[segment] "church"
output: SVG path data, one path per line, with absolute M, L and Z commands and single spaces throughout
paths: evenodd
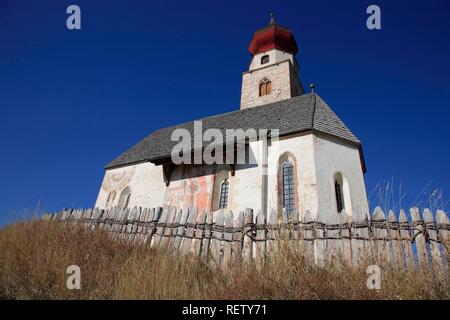
M 365 166 L 361 142 L 347 127 L 322 98 L 314 92 L 314 86 L 308 94 L 299 78 L 299 66 L 296 59 L 297 44 L 291 31 L 277 23 L 271 14 L 269 25 L 255 32 L 248 48 L 252 56 L 248 70 L 242 73 L 242 85 L 240 110 L 201 119 L 157 130 L 120 155 L 105 167 L 105 174 L 96 203 L 96 208 L 105 209 L 113 207 L 174 207 L 182 209 L 213 211 L 223 210 L 237 212 L 250 208 L 265 213 L 274 210 L 280 214 L 302 216 L 307 210 L 316 220 L 320 214 L 322 222 L 330 215 L 338 214 L 345 210 L 347 214 L 354 215 L 358 212 L 369 212 L 364 179 Z M 243 148 L 247 161 L 234 161 L 223 163 L 188 162 L 178 163 L 173 162 L 173 151 L 179 141 L 173 139 L 173 133 L 178 130 L 194 134 L 196 123 L 201 123 L 201 131 L 212 129 L 222 132 L 232 129 L 257 130 L 265 129 L 269 132 L 277 132 L 277 139 L 246 139 Z M 207 146 L 201 141 L 200 149 Z M 267 170 L 268 165 L 275 170 Z

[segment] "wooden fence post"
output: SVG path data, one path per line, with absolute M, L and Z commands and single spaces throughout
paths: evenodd
M 99 222 L 100 219 L 104 212 L 104 210 L 100 210 L 99 208 L 95 208 L 92 214 L 91 218 L 91 222 L 90 226 L 92 230 L 98 228 Z
M 397 222 L 397 218 L 392 210 L 390 210 L 387 221 L 389 241 L 388 245 L 390 257 L 390 262 L 398 269 L 403 269 L 402 264 L 403 266 L 403 256 L 401 248 L 400 233 L 399 223 Z
M 188 210 L 184 209 L 182 209 L 178 212 L 181 212 L 180 217 L 178 222 L 178 226 L 176 229 L 176 236 L 173 243 L 173 248 L 176 250 L 180 250 L 180 246 L 185 232 L 187 220 L 188 218 Z
M 351 221 L 351 216 L 348 215 L 344 209 L 339 216 L 340 231 L 340 235 L 342 243 L 342 247 L 343 261 L 349 266 L 353 265 L 352 264 L 352 260 L 351 231 L 350 225 Z
M 363 211 L 359 206 L 356 212 L 356 216 L 351 223 L 351 229 L 352 238 L 351 242 L 352 248 L 352 266 L 358 266 L 366 258 L 366 254 L 370 254 L 366 247 L 366 242 L 369 238 L 369 234 L 368 230 L 369 226 L 367 218 L 367 213 Z
M 204 238 L 204 234 L 206 219 L 206 213 L 204 209 L 203 209 L 201 214 L 199 215 L 198 216 L 196 227 L 194 231 L 193 237 L 191 245 L 191 251 L 195 256 L 199 257 L 201 255 L 203 236 Z
M 163 236 L 160 243 L 160 247 L 169 247 L 173 227 L 175 218 L 176 218 L 177 209 L 176 207 L 172 207 L 169 212 L 167 219 L 165 223 L 165 227 L 164 231 Z
M 228 267 L 231 261 L 232 249 L 233 234 L 234 222 L 234 216 L 232 211 L 229 211 L 225 218 L 225 228 L 223 238 L 224 239 L 223 244 L 223 259 L 222 264 L 224 267 Z
M 175 242 L 177 238 L 178 230 L 183 209 L 177 209 L 174 214 L 173 219 L 169 226 L 170 228 L 170 232 L 168 236 L 168 247 L 174 249 L 175 252 L 179 249 L 175 246 L 177 245 Z
M 311 228 L 309 233 L 311 241 L 314 245 L 313 258 L 314 256 L 314 263 L 322 268 L 325 265 L 328 254 L 327 253 L 327 234 L 325 224 L 319 221 L 315 221 L 308 210 L 306 210 L 305 218 L 305 222 L 309 223 Z
M 278 242 L 277 244 L 278 239 L 277 226 L 278 228 L 277 212 L 273 209 L 272 209 L 268 219 L 268 223 L 267 244 L 267 252 L 270 256 L 271 255 L 277 250 L 277 248 Z
M 206 260 L 208 259 L 209 255 L 211 241 L 212 235 L 213 223 L 214 225 L 213 218 L 213 211 L 212 213 L 211 211 L 207 213 L 206 220 L 204 235 L 202 242 L 202 246 L 201 257 L 202 257 Z
M 186 229 L 184 238 L 182 240 L 181 244 L 182 250 L 181 248 L 182 253 L 187 254 L 189 254 L 191 249 L 191 244 L 195 231 L 195 230 L 197 219 L 198 214 L 197 207 L 194 207 L 192 211 L 188 209 L 188 215 Z
M 440 245 L 437 232 L 437 227 L 434 220 L 432 213 L 429 209 L 425 209 L 423 215 L 424 222 L 425 224 L 425 228 L 428 234 L 429 241 L 430 247 L 430 253 L 434 270 L 439 274 L 441 274 L 445 267 L 444 264 L 444 258 L 443 253 L 440 249 Z
M 405 263 L 404 267 L 410 271 L 414 271 L 416 265 L 414 255 L 412 249 L 411 226 L 404 210 L 401 208 L 399 216 L 399 222 L 400 234 L 402 241 L 403 254 Z
M 221 210 L 216 214 L 215 221 L 213 228 L 213 237 L 212 237 L 210 245 L 211 255 L 212 260 L 215 265 L 220 265 L 221 261 L 221 254 L 222 240 L 224 224 L 224 212 L 225 211 Z
M 443 248 L 442 249 L 443 256 L 444 260 L 444 265 L 447 271 L 448 271 L 449 268 L 448 261 L 450 261 L 450 236 L 449 238 L 450 233 L 449 229 L 450 225 L 449 219 L 447 215 L 444 211 L 440 210 L 438 210 L 436 214 L 436 219 L 438 230 L 438 238 Z
M 137 231 L 137 227 L 136 224 L 139 219 L 138 211 L 137 207 L 132 208 L 134 209 L 129 210 L 127 215 L 125 219 L 125 226 L 126 234 L 125 238 L 128 243 L 132 243 L 134 239 L 135 233 Z
M 256 261 L 259 266 L 263 265 L 264 263 L 266 252 L 266 221 L 265 216 L 260 210 L 256 218 L 256 257 L 257 261 Z
M 339 215 L 342 213 L 335 213 L 329 215 L 326 220 L 327 224 L 326 228 L 327 228 L 326 242 L 327 254 L 327 261 L 330 262 L 334 261 L 335 259 L 340 260 L 341 258 L 341 243 L 340 234 Z
M 145 243 L 151 246 L 153 241 L 154 241 L 154 235 L 157 229 L 157 225 L 160 218 L 162 214 L 163 208 L 161 207 L 156 207 L 158 208 L 153 208 L 148 216 L 148 220 L 147 220 L 150 224 L 148 228 L 147 229 L 147 234 L 145 237 L 144 243 Z
M 382 265 L 388 261 L 387 255 L 387 251 L 386 249 L 388 240 L 387 233 L 387 228 L 385 215 L 381 208 L 377 206 L 374 211 L 372 224 L 374 237 L 374 240 L 376 251 L 377 262 Z
M 244 213 L 242 210 L 238 215 L 237 219 L 235 222 L 235 230 L 236 230 L 233 235 L 232 259 L 232 263 L 240 263 L 242 260 L 242 256 L 243 242 L 244 220 Z
M 415 239 L 417 253 L 418 263 L 419 268 L 424 269 L 428 267 L 427 254 L 427 250 L 425 238 L 424 233 L 423 221 L 420 215 L 419 209 L 416 207 L 410 209 L 410 214 L 412 219 L 413 225 L 413 239 Z
M 167 220 L 170 209 L 170 207 L 164 207 L 161 212 L 161 214 L 157 224 L 155 235 L 151 244 L 152 247 L 159 247 L 164 234 L 165 225 Z
M 436 217 L 436 221 L 438 225 L 439 230 L 438 235 L 438 237 L 440 241 L 444 247 L 446 254 L 447 258 L 450 253 L 449 251 L 450 249 L 450 232 L 448 228 L 450 224 L 449 219 L 447 215 L 444 211 L 440 210 L 437 210 Z
M 307 258 L 311 261 L 316 261 L 315 242 L 316 242 L 315 237 L 315 229 L 314 222 L 312 218 L 309 210 L 306 210 L 302 217 L 301 233 L 302 243 L 303 249 Z M 317 254 L 323 256 L 323 251 Z
M 243 253 L 244 261 L 246 262 L 250 262 L 253 257 L 253 210 L 249 208 L 248 207 L 245 211 L 244 218 L 244 224 L 243 245 Z

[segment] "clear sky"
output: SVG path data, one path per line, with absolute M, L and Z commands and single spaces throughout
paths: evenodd
M 247 69 L 251 58 L 247 48 L 254 31 L 267 25 L 269 12 L 273 11 L 279 24 L 287 26 L 294 32 L 299 48 L 300 77 L 305 87 L 314 82 L 318 92 L 362 142 L 367 166 L 366 185 L 372 207 L 378 202 L 377 185 L 394 180 L 397 201 L 400 182 L 405 195 L 401 206 L 408 207 L 418 201 L 423 201 L 432 190 L 441 189 L 446 200 L 450 191 L 449 150 L 450 126 L 450 4 L 449 0 L 407 1 L 302 1 L 243 1 L 170 1 L 42 0 L 38 1 L 0 0 L 0 224 L 37 208 L 53 211 L 66 207 L 93 207 L 103 176 L 103 166 L 157 128 L 239 109 L 241 73 Z M 82 30 L 70 32 L 66 27 L 66 7 L 71 4 L 80 5 L 82 14 Z M 366 27 L 366 9 L 372 3 L 381 7 L 382 30 L 369 31 Z

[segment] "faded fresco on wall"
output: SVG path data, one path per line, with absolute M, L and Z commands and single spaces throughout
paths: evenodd
M 211 204 L 211 191 L 213 179 L 213 175 L 207 173 L 205 168 L 190 166 L 188 167 L 177 167 L 172 173 L 170 185 L 166 189 L 164 199 L 164 206 L 176 207 L 178 209 L 188 209 L 192 210 L 196 206 L 201 213 L 203 209 L 210 212 Z
M 106 172 L 106 176 L 102 185 L 102 189 L 106 192 L 114 191 L 119 192 L 128 185 L 134 176 L 136 171 L 136 167 L 132 166 L 125 169 L 120 169 Z

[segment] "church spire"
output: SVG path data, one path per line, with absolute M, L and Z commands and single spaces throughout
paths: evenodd
M 276 25 L 276 22 L 274 17 L 274 13 L 272 12 L 271 11 L 270 16 L 269 26 Z
M 241 109 L 253 107 L 278 101 L 292 98 L 303 94 L 304 90 L 299 78 L 298 71 L 298 66 L 295 56 L 298 50 L 296 42 L 292 33 L 290 30 L 277 24 L 273 13 L 270 13 L 269 25 L 256 31 L 253 36 L 248 49 L 252 56 L 252 60 L 249 67 L 248 71 L 243 74 L 242 90 L 241 95 Z

